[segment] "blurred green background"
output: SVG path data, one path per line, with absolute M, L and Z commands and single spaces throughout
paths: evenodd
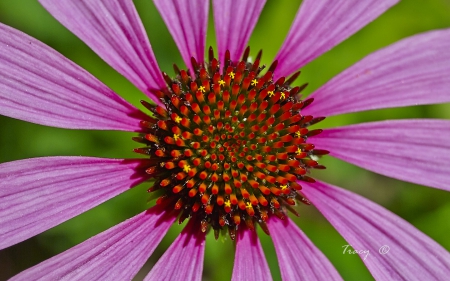
M 310 93 L 331 78 L 369 53 L 405 37 L 430 30 L 450 27 L 450 0 L 404 0 L 347 40 L 305 67 L 297 83 L 309 83 L 306 93 Z M 372 173 L 326 156 L 322 161 L 329 169 L 314 174 L 319 178 L 358 193 L 380 204 L 410 222 L 446 248 L 450 249 L 449 233 L 450 203 L 450 193 L 395 180 Z M 86 213 L 26 241 L 0 252 L 0 281 L 17 273 L 73 246 L 98 233 L 146 209 L 148 183 L 130 190 Z M 0 162 L 12 161 L 25 158 L 62 155 L 75 155 L 120 158 L 137 157 L 131 150 L 137 145 L 130 140 L 134 134 L 121 132 L 64 130 L 32 124 L 0 116 Z M 140 108 L 139 100 L 145 97 L 125 79 L 106 64 L 82 42 L 51 17 L 35 0 L 0 0 L 0 22 L 14 27 L 46 43 L 83 67 L 129 101 Z M 347 244 L 320 214 L 313 207 L 298 206 L 300 217 L 294 219 L 302 229 L 332 262 L 345 280 L 372 280 L 371 276 L 357 255 L 342 255 L 342 246 Z M 285 37 L 301 0 L 268 0 L 250 41 L 253 56 L 260 49 L 264 49 L 263 61 L 269 65 Z M 183 65 L 180 55 L 161 18 L 150 0 L 134 0 L 141 16 L 161 68 L 172 75 L 172 63 Z M 381 110 L 333 117 L 320 124 L 323 128 L 376 120 L 402 118 L 439 118 L 450 119 L 450 104 Z M 215 241 L 211 233 L 208 237 L 204 270 L 204 280 L 230 280 L 234 256 L 233 244 L 228 240 Z M 183 227 L 175 225 L 135 279 L 142 279 Z M 281 279 L 273 246 L 268 236 L 261 234 L 261 240 L 275 281 Z M 211 12 L 208 33 L 207 45 L 216 46 Z

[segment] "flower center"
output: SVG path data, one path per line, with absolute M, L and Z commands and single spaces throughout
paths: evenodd
M 251 230 L 257 222 L 267 232 L 266 222 L 271 214 L 283 219 L 288 209 L 296 214 L 292 206 L 297 201 L 308 203 L 297 191 L 301 189 L 300 181 L 314 182 L 307 174 L 311 168 L 325 168 L 316 162 L 316 157 L 329 152 L 315 149 L 314 145 L 306 142 L 309 136 L 319 134 L 322 130 L 308 130 L 307 127 L 324 119 L 301 115 L 301 110 L 311 103 L 312 99 L 302 101 L 298 94 L 305 86 L 292 88 L 290 84 L 298 75 L 286 82 L 284 77 L 276 81 L 272 80 L 276 62 L 262 75 L 263 67 L 259 67 L 260 53 L 253 64 L 247 61 L 249 51 L 248 47 L 240 62 L 230 61 L 228 51 L 222 68 L 210 49 L 208 63 L 200 64 L 192 57 L 193 73 L 175 68 L 177 75 L 173 80 L 164 74 L 168 88 L 161 90 L 158 94 L 165 107 L 151 105 L 146 102 L 142 102 L 153 114 L 155 118 L 140 122 L 148 133 L 134 140 L 147 144 L 143 147 L 134 150 L 149 156 L 151 161 L 147 171 L 156 181 L 149 190 L 159 196 L 157 204 L 167 201 L 180 212 L 180 222 L 189 217 L 200 218 L 203 232 L 212 227 L 217 238 L 220 232 L 227 229 L 233 240 L 239 225 L 244 222 Z

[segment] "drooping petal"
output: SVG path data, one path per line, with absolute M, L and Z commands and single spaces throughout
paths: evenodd
M 56 0 L 40 0 L 41 4 L 62 24 L 82 40 L 105 61 L 151 98 L 156 102 L 161 103 L 151 91 L 160 89 L 166 86 L 156 60 L 145 30 L 133 3 L 132 0 L 113 1 L 99 0 L 95 1 L 77 0 L 60 1 Z
M 13 277 L 11 280 L 37 280 L 42 278 L 44 280 L 131 280 L 149 257 L 157 246 L 175 220 L 176 216 L 163 210 L 160 206 L 156 206 L 97 235 L 60 254 L 49 259 Z
M 224 60 L 226 50 L 230 50 L 230 59 L 233 61 L 239 61 L 247 44 L 251 34 L 256 24 L 262 10 L 267 0 L 252 0 L 248 1 L 236 0 L 229 1 L 213 0 L 214 20 L 217 40 L 219 59 L 222 63 Z
M 88 210 L 136 185 L 145 178 L 140 171 L 141 160 L 129 160 L 82 157 L 45 157 L 22 160 L 0 164 L 0 249 L 4 248 L 22 241 L 42 232 Z
M 191 68 L 191 57 L 193 57 L 199 62 L 203 62 L 205 54 L 206 35 L 209 9 L 209 0 L 198 0 L 194 1 L 178 0 L 153 0 L 162 17 L 174 39 L 175 42 L 187 67 Z
M 315 99 L 313 103 L 305 109 L 303 113 L 318 116 L 326 116 L 366 110 L 404 106 L 450 102 L 450 72 L 450 29 L 428 32 L 405 39 L 378 51 L 366 57 L 338 75 L 316 91 L 310 97 Z
M 256 231 L 245 229 L 247 230 L 239 231 L 236 242 L 236 250 L 232 278 L 233 281 L 245 280 L 249 281 L 253 280 L 257 281 L 262 280 L 268 281 L 272 280 L 271 274 L 259 240 Z
M 293 222 L 288 219 L 282 221 L 277 218 L 269 220 L 268 225 L 278 258 L 281 274 L 283 280 L 342 280 L 339 274 L 330 262 L 325 256 L 306 236 Z
M 133 106 L 124 100 L 83 69 L 49 47 L 35 39 L 19 31 L 0 23 L 0 114 L 34 123 L 57 127 L 76 129 L 90 129 L 136 131 L 140 130 L 139 123 L 145 116 Z
M 427 236 L 399 217 L 378 205 L 356 194 L 325 183 L 318 182 L 311 184 L 305 184 L 302 192 L 308 198 L 347 241 L 354 250 L 362 251 L 361 258 L 376 280 L 447 280 L 450 273 L 450 254 L 438 244 Z M 368 257 L 363 251 L 369 251 Z M 344 245 L 342 251 L 346 250 Z
M 306 64 L 335 46 L 359 30 L 382 14 L 389 8 L 398 2 L 398 0 L 368 0 L 364 1 L 354 0 L 321 1 L 313 0 L 304 0 L 299 10 L 287 36 L 275 59 L 278 60 L 278 66 L 275 72 L 276 79 L 282 76 L 288 76 Z
M 191 219 L 181 233 L 158 261 L 144 280 L 148 281 L 153 280 L 157 281 L 162 280 L 202 280 L 202 275 L 205 244 L 205 233 L 201 231 L 199 223 Z
M 329 150 L 331 155 L 369 170 L 398 179 L 450 191 L 450 146 L 449 142 L 450 136 L 450 121 L 446 120 L 426 119 L 410 119 L 406 120 L 395 120 L 367 123 L 337 128 L 327 129 L 321 134 L 314 137 L 311 141 L 318 148 Z

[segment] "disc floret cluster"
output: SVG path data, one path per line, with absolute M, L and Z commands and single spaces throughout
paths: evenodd
M 149 191 L 159 196 L 157 204 L 170 204 L 181 213 L 179 221 L 192 217 L 200 220 L 203 232 L 213 227 L 217 238 L 221 231 L 227 231 L 233 240 L 238 226 L 243 223 L 252 230 L 256 222 L 268 233 L 265 222 L 272 216 L 284 218 L 287 209 L 297 214 L 292 207 L 297 201 L 310 203 L 297 192 L 302 188 L 298 181 L 314 182 L 308 174 L 311 168 L 320 169 L 326 168 L 316 161 L 318 156 L 329 153 L 324 150 L 315 149 L 314 145 L 306 142 L 307 138 L 320 133 L 321 129 L 309 130 L 308 127 L 325 119 L 321 117 L 303 116 L 300 112 L 314 100 L 301 100 L 299 93 L 307 86 L 291 87 L 291 83 L 299 76 L 299 71 L 287 80 L 283 77 L 273 82 L 273 72 L 276 67 L 276 62 L 263 74 L 264 66 L 260 66 L 261 51 L 253 63 L 248 61 L 249 47 L 240 62 L 232 62 L 227 51 L 222 66 L 209 48 L 209 63 L 199 63 L 192 57 L 193 71 L 180 70 L 174 66 L 177 75 L 173 80 L 163 73 L 168 87 L 157 93 L 165 107 L 142 102 L 154 115 L 141 123 L 147 133 L 133 139 L 147 146 L 134 150 L 150 157 L 149 165 L 146 171 L 156 181 Z

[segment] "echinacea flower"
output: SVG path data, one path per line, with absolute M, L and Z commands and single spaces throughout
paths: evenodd
M 450 273 L 450 255 L 446 250 L 402 219 L 363 197 L 312 178 L 311 169 L 324 168 L 318 162 L 321 155 L 327 154 L 383 175 L 449 191 L 449 156 L 450 122 L 446 120 L 389 120 L 322 130 L 308 128 L 328 116 L 374 109 L 423 104 L 450 102 L 450 30 L 433 31 L 409 38 L 369 55 L 334 78 L 304 100 L 298 95 L 303 87 L 291 87 L 298 69 L 347 38 L 397 2 L 392 0 L 374 1 L 303 1 L 292 27 L 274 62 L 266 71 L 259 64 L 259 55 L 251 62 L 246 44 L 266 1 L 212 1 L 218 45 L 218 59 L 211 48 L 204 60 L 209 1 L 154 0 L 173 37 L 189 70 L 177 70 L 174 78 L 161 74 L 149 42 L 132 1 L 70 1 L 40 0 L 44 7 L 57 19 L 154 102 L 141 102 L 150 111 L 142 113 L 84 70 L 44 44 L 8 26 L 0 25 L 0 114 L 43 125 L 73 129 L 117 130 L 141 133 L 133 139 L 142 145 L 135 151 L 145 156 L 137 159 L 109 159 L 82 157 L 43 157 L 0 164 L 0 247 L 4 248 L 25 240 L 86 211 L 142 182 L 155 181 L 150 191 L 159 195 L 156 206 L 74 247 L 15 276 L 15 280 L 56 279 L 130 280 L 137 273 L 174 222 L 189 220 L 183 231 L 148 274 L 145 280 L 201 280 L 206 233 L 212 231 L 217 236 L 228 235 L 237 241 L 233 280 L 269 280 L 271 275 L 254 227 L 260 227 L 272 236 L 283 280 L 340 280 L 339 274 L 325 257 L 286 215 L 297 201 L 315 206 L 355 249 L 368 249 L 376 253 L 381 244 L 391 246 L 390 255 L 374 255 L 363 261 L 374 277 L 380 280 L 444 280 Z

